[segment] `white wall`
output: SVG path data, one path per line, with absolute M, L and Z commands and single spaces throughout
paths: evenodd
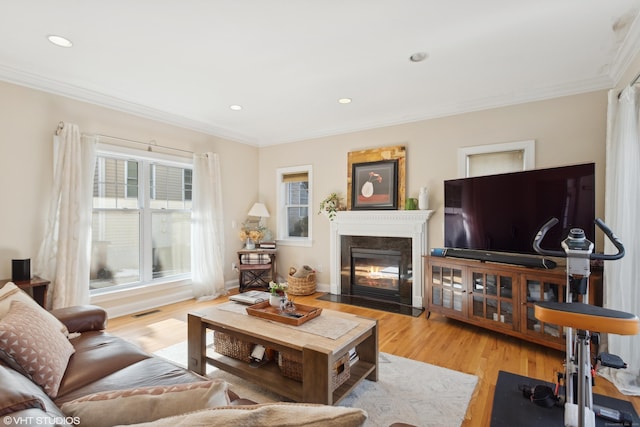
M 272 213 L 275 209 L 275 168 L 303 164 L 313 164 L 313 248 L 279 247 L 279 271 L 285 275 L 289 267 L 306 264 L 323 269 L 318 274 L 318 284 L 329 284 L 329 222 L 325 217 L 315 215 L 318 204 L 329 193 L 335 191 L 346 197 L 347 189 L 347 153 L 356 150 L 402 144 L 407 147 L 406 185 L 408 197 L 417 197 L 420 186 L 427 186 L 430 191 L 430 208 L 436 211 L 429 223 L 429 247 L 443 246 L 443 180 L 457 178 L 457 151 L 459 147 L 528 140 L 536 140 L 536 168 L 541 168 L 589 162 L 596 162 L 597 200 L 597 215 L 602 217 L 604 210 L 604 179 L 607 94 L 604 90 L 592 93 L 506 107 L 341 135 L 262 148 L 260 152 L 259 193 Z M 269 222 L 272 227 L 276 224 L 273 217 Z
M 241 245 L 231 221 L 242 222 L 253 202 L 257 200 L 265 202 L 270 212 L 275 212 L 276 188 L 275 170 L 280 167 L 313 164 L 314 192 L 312 217 L 314 242 L 311 248 L 279 247 L 279 270 L 285 277 L 289 266 L 308 264 L 322 269 L 318 276 L 318 284 L 329 284 L 329 223 L 326 217 L 315 215 L 318 202 L 331 192 L 336 191 L 346 197 L 347 153 L 354 150 L 401 144 L 407 147 L 407 196 L 416 197 L 421 186 L 430 188 L 430 207 L 436 211 L 429 224 L 430 247 L 441 246 L 443 239 L 443 180 L 457 177 L 457 148 L 462 147 L 534 139 L 536 143 L 536 168 L 549 167 L 594 161 L 596 165 L 597 195 L 597 215 L 603 216 L 604 167 L 607 93 L 603 91 L 495 109 L 262 148 L 253 147 L 35 90 L 11 84 L 0 82 L 0 170 L 2 174 L 0 193 L 2 204 L 0 220 L 0 278 L 11 277 L 11 258 L 35 258 L 43 234 L 52 170 L 52 135 L 59 121 L 77 123 L 83 132 L 104 134 L 142 141 L 155 140 L 158 144 L 199 152 L 212 151 L 221 154 L 224 183 L 226 249 L 225 280 L 233 283 L 238 277 L 229 267 Z M 272 215 L 267 224 L 275 228 L 276 220 Z
M 45 220 L 47 214 L 52 174 L 52 136 L 59 122 L 63 121 L 77 124 L 84 133 L 101 134 L 145 142 L 155 140 L 157 144 L 197 152 L 215 152 L 220 154 L 223 182 L 225 232 L 229 242 L 225 255 L 229 262 L 225 263 L 225 281 L 237 281 L 237 274 L 231 270 L 231 261 L 236 259 L 236 250 L 241 246 L 235 229 L 230 228 L 233 220 L 240 222 L 246 220 L 246 214 L 257 197 L 258 165 L 258 148 L 160 123 L 150 120 L 16 85 L 0 82 L 0 201 L 0 278 L 11 278 L 11 258 L 31 258 L 33 262 L 43 237 Z

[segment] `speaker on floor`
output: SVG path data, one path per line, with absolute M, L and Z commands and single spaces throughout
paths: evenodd
M 30 280 L 31 276 L 30 259 L 12 259 L 12 281 L 23 281 Z

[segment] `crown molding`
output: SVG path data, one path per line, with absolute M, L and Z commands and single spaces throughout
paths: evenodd
M 609 74 L 612 80 L 614 87 L 618 87 L 621 83 L 621 80 L 632 65 L 634 61 L 640 54 L 640 15 L 638 15 L 632 23 L 610 67 Z M 622 85 L 626 86 L 628 82 L 622 82 Z
M 577 81 L 571 81 L 564 84 L 534 88 L 516 93 L 509 92 L 489 97 L 480 98 L 464 103 L 441 104 L 436 108 L 409 115 L 404 115 L 400 117 L 390 117 L 375 121 L 359 123 L 353 126 L 329 128 L 317 131 L 309 132 L 303 136 L 299 135 L 281 139 L 277 141 L 260 141 L 260 146 L 265 146 L 296 142 L 356 132 L 372 130 L 378 128 L 394 126 L 486 110 L 506 107 L 592 92 L 611 89 L 613 85 L 612 79 L 605 75 L 594 78 Z
M 221 138 L 250 145 L 257 145 L 257 140 L 246 135 L 198 121 L 190 119 L 119 98 L 81 87 L 6 66 L 0 64 L 0 80 L 76 100 L 127 113 L 148 119 Z
M 479 111 L 510 106 L 600 90 L 613 88 L 613 80 L 608 76 L 602 76 L 592 79 L 567 82 L 561 85 L 533 88 L 515 93 L 507 91 L 502 94 L 477 99 L 464 103 L 442 104 L 435 108 L 408 115 L 383 117 L 372 121 L 361 122 L 351 126 L 333 127 L 290 135 L 275 139 L 262 139 L 180 116 L 91 90 L 6 66 L 0 64 L 0 79 L 8 82 L 100 106 L 190 130 L 248 145 L 260 147 L 296 142 L 404 124 Z M 628 48 L 630 57 L 640 46 L 640 42 L 634 44 L 634 50 Z M 633 26 L 640 31 L 640 25 Z M 632 40 L 638 40 L 640 37 L 636 37 Z

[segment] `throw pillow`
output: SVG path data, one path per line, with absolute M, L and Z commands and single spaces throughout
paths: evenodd
M 296 403 L 270 403 L 254 405 L 221 407 L 189 413 L 179 416 L 170 417 L 147 423 L 131 425 L 129 427 L 218 427 L 236 426 L 251 427 L 276 426 L 299 427 L 359 427 L 363 425 L 367 417 L 367 412 L 361 409 L 327 405 Z
M 9 311 L 13 301 L 17 300 L 29 305 L 35 309 L 40 311 L 46 319 L 58 328 L 65 336 L 69 337 L 69 333 L 65 325 L 54 316 L 43 308 L 31 298 L 28 294 L 11 282 L 0 288 L 0 319 L 6 316 Z
M 34 408 L 46 410 L 43 400 L 33 393 L 38 393 L 37 386 L 28 379 L 11 369 L 0 365 L 0 385 L 2 385 L 0 392 L 0 416 L 11 414 L 18 411 Z
M 2 416 L 24 410 L 36 408 L 45 411 L 45 407 L 41 399 L 36 396 L 22 393 L 16 390 L 15 394 L 12 394 L 9 399 L 4 400 L 0 402 L 0 416 Z
M 31 306 L 20 301 L 13 301 L 9 313 L 0 320 L 0 358 L 11 365 L 17 364 L 24 370 L 33 381 L 42 387 L 51 398 L 55 398 L 70 357 L 76 351 L 67 338 L 42 313 L 42 308 L 35 309 Z
M 80 426 L 99 427 L 110 427 L 117 424 L 127 424 L 147 422 L 175 415 L 217 406 L 225 406 L 230 404 L 227 392 L 227 383 L 223 381 L 212 380 L 193 383 L 164 386 L 153 386 L 134 389 L 95 393 L 63 404 L 61 409 L 66 416 L 77 418 L 80 422 Z

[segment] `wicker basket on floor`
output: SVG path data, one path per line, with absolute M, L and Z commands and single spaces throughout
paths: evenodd
M 298 381 L 302 381 L 303 375 L 303 369 L 302 356 L 292 353 L 282 351 L 278 353 L 278 365 L 283 376 Z M 332 390 L 336 389 L 350 378 L 350 372 L 349 353 L 338 359 L 335 363 L 332 370 Z
M 310 273 L 310 274 L 303 278 L 293 277 L 297 270 L 293 267 L 290 267 L 289 272 L 288 281 L 287 279 L 288 286 L 287 293 L 293 295 L 301 296 L 306 295 L 310 295 L 314 293 L 316 289 L 316 281 L 315 272 Z
M 241 340 L 219 331 L 214 331 L 214 348 L 216 352 L 229 357 L 249 363 L 251 359 L 252 344 Z

